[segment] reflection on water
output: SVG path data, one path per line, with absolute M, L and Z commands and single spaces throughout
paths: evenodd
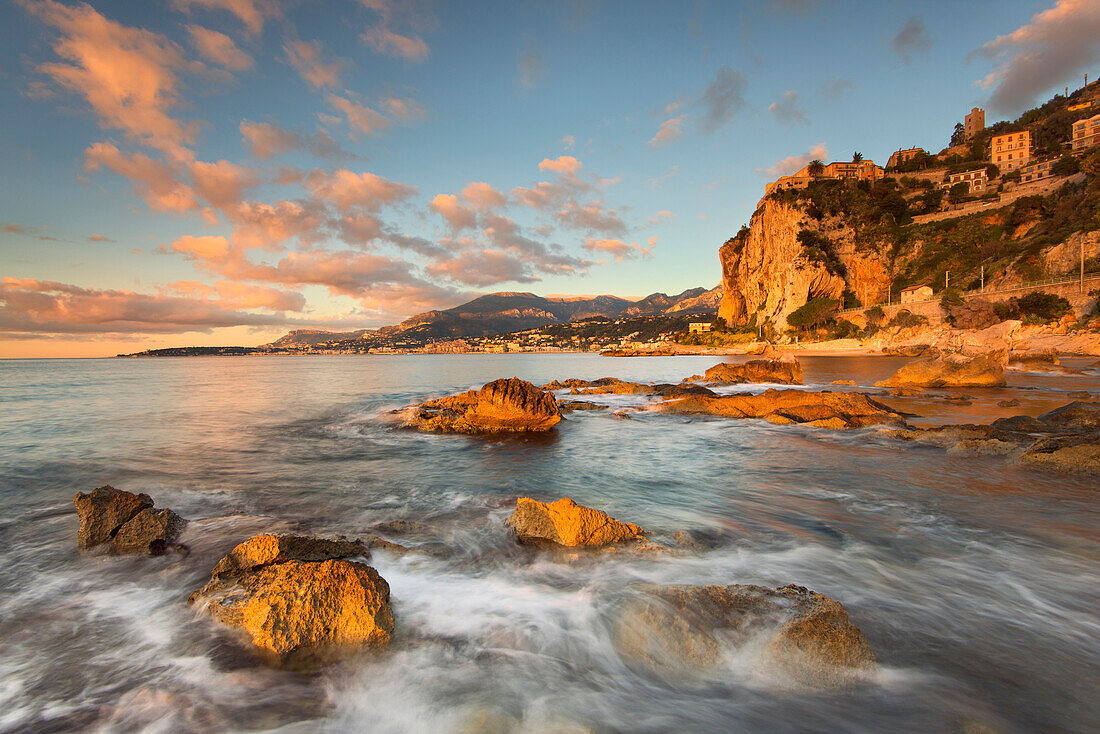
M 841 433 L 747 421 L 699 420 L 641 412 L 622 422 L 601 411 L 572 414 L 553 436 L 536 439 L 490 439 L 396 433 L 380 417 L 390 409 L 513 374 L 538 383 L 569 377 L 675 381 L 713 365 L 714 357 L 611 359 L 576 355 L 449 356 L 0 362 L 0 693 L 0 731 L 212 731 L 542 731 L 584 725 L 600 732 L 721 731 L 1095 731 L 1100 717 L 1099 538 L 1096 481 L 1023 469 L 996 458 L 967 458 L 889 441 L 874 430 Z M 279 528 L 355 535 L 394 519 L 418 520 L 427 526 L 400 541 L 447 553 L 374 558 L 391 587 L 399 633 L 390 651 L 309 674 L 268 669 L 232 636 L 184 604 L 223 552 L 252 533 Z M 800 583 L 842 600 L 884 664 L 869 684 L 831 695 L 759 683 L 732 666 L 726 675 L 695 682 L 653 679 L 627 667 L 613 649 L 610 621 L 619 602 L 646 583 Z M 662 540 L 682 529 L 705 531 L 715 547 L 695 553 L 642 558 L 620 555 L 565 560 L 527 552 L 509 541 L 502 524 L 518 494 L 550 499 L 565 495 L 644 526 Z M 108 558 L 77 553 L 71 494 L 105 483 L 144 492 L 196 521 L 187 530 L 188 558 Z M 971 406 L 943 401 L 944 390 L 913 398 L 879 398 L 928 422 L 985 422 L 1004 415 L 1041 413 L 1066 402 L 1071 391 L 1100 392 L 1100 374 L 1076 376 L 1010 372 L 1010 389 L 966 390 Z M 804 357 L 810 388 L 849 378 L 867 391 L 906 359 Z M 612 404 L 641 405 L 636 396 L 592 396 Z M 1020 408 L 997 407 L 1011 397 Z

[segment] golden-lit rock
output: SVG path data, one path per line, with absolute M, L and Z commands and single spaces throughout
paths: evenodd
M 547 431 L 561 421 L 561 414 L 553 395 L 519 378 L 501 379 L 488 383 L 480 389 L 425 402 L 404 412 L 406 426 L 420 430 L 467 433 L 518 432 Z
M 853 624 L 840 601 L 792 584 L 778 589 L 752 585 L 723 586 L 684 586 L 654 587 L 627 602 L 614 623 L 613 640 L 617 650 L 630 664 L 656 672 L 691 677 L 714 669 L 728 652 L 750 645 L 762 651 L 756 661 L 760 673 L 771 678 L 777 674 L 805 685 L 828 687 L 846 684 L 875 665 L 875 657 L 862 632 Z
M 735 418 L 760 418 L 776 424 L 806 424 L 817 427 L 836 429 L 856 428 L 882 423 L 903 424 L 903 416 L 889 407 L 870 398 L 865 393 L 849 392 L 817 392 L 789 389 L 782 390 L 770 389 L 758 394 L 744 393 L 726 396 L 692 396 L 656 404 L 653 409 L 664 412 L 692 415 L 704 414 Z
M 347 556 L 370 557 L 364 542 L 296 536 L 259 535 L 237 546 L 215 566 L 211 581 L 190 596 L 189 603 L 197 605 L 223 623 L 245 631 L 256 646 L 284 659 L 290 656 L 321 653 L 348 648 L 381 648 L 387 645 L 393 633 L 394 621 L 389 601 L 389 586 L 376 570 L 362 562 L 343 560 Z
M 704 380 L 708 382 L 732 384 L 749 383 L 803 384 L 803 375 L 801 365 L 796 359 L 789 357 L 780 359 L 751 360 L 743 363 L 720 363 L 706 370 Z
M 186 520 L 170 509 L 156 510 L 152 508 L 146 508 L 133 517 L 120 528 L 110 544 L 112 552 L 121 554 L 130 553 L 147 553 L 153 555 L 163 555 L 175 542 L 187 524 Z
M 923 359 L 903 365 L 891 378 L 874 383 L 876 387 L 899 387 L 903 388 L 920 387 L 997 387 L 1006 385 L 1004 373 L 1005 355 L 1003 351 L 970 356 L 959 354 L 949 354 L 929 359 Z
M 524 497 L 518 499 L 514 513 L 506 522 L 522 542 L 548 542 L 569 547 L 599 547 L 621 542 L 642 540 L 645 531 L 635 524 L 621 522 L 600 511 L 579 505 L 567 497 L 548 503 Z
M 77 493 L 73 498 L 80 523 L 77 535 L 79 547 L 86 549 L 106 544 L 111 553 L 123 554 L 144 553 L 161 555 L 174 544 L 188 522 L 170 509 L 155 510 L 153 501 L 146 493 L 135 494 L 106 485 L 87 493 Z

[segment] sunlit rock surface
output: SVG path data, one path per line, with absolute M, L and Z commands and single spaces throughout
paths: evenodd
M 645 532 L 638 525 L 619 521 L 600 511 L 580 505 L 568 498 L 562 498 L 554 502 L 547 503 L 528 498 L 518 498 L 514 514 L 505 522 L 522 542 L 547 542 L 569 547 L 583 547 L 594 548 L 627 541 L 642 540 Z

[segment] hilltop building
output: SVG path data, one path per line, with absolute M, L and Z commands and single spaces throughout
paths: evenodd
M 966 115 L 964 120 L 965 138 L 969 140 L 985 129 L 985 111 L 981 108 L 975 107 Z
M 796 173 L 788 176 L 780 177 L 777 181 L 767 184 L 765 188 L 765 196 L 777 190 L 794 189 L 803 189 L 815 180 L 865 180 L 873 182 L 882 178 L 885 174 L 884 169 L 868 159 L 857 162 L 832 162 L 825 166 L 821 174 L 817 176 L 811 176 L 808 165 Z
M 900 149 L 892 154 L 889 159 L 886 168 L 891 169 L 916 157 L 920 154 L 925 152 L 923 148 L 917 147 L 906 149 Z
M 1054 161 L 1048 160 L 1037 160 L 1029 163 L 1019 169 L 1021 176 L 1021 182 L 1025 183 L 1033 181 L 1037 181 L 1051 176 L 1051 167 Z
M 1023 131 L 993 137 L 990 144 L 991 161 L 998 166 L 1001 171 L 1006 172 L 1014 170 L 1023 166 L 1030 160 L 1031 136 L 1029 131 Z
M 927 285 L 918 285 L 902 289 L 900 295 L 901 303 L 907 303 L 927 300 L 932 298 L 933 294 L 933 289 Z
M 983 193 L 987 187 L 988 181 L 986 169 L 982 168 L 958 173 L 951 174 L 949 178 L 949 186 L 953 186 L 958 183 L 967 183 L 969 187 L 968 193 L 972 195 Z
M 1072 131 L 1072 150 L 1075 153 L 1085 150 L 1100 143 L 1100 113 L 1091 117 L 1077 121 L 1073 126 Z

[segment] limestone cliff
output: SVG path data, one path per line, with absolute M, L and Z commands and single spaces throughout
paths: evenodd
M 767 198 L 753 216 L 748 229 L 724 244 L 719 251 L 723 274 L 723 295 L 718 314 L 731 325 L 748 323 L 755 313 L 757 325 L 769 320 L 779 331 L 785 328 L 787 315 L 813 298 L 840 298 L 846 286 L 844 278 L 829 271 L 825 264 L 809 259 L 797 238 L 800 231 L 810 225 L 801 208 Z

